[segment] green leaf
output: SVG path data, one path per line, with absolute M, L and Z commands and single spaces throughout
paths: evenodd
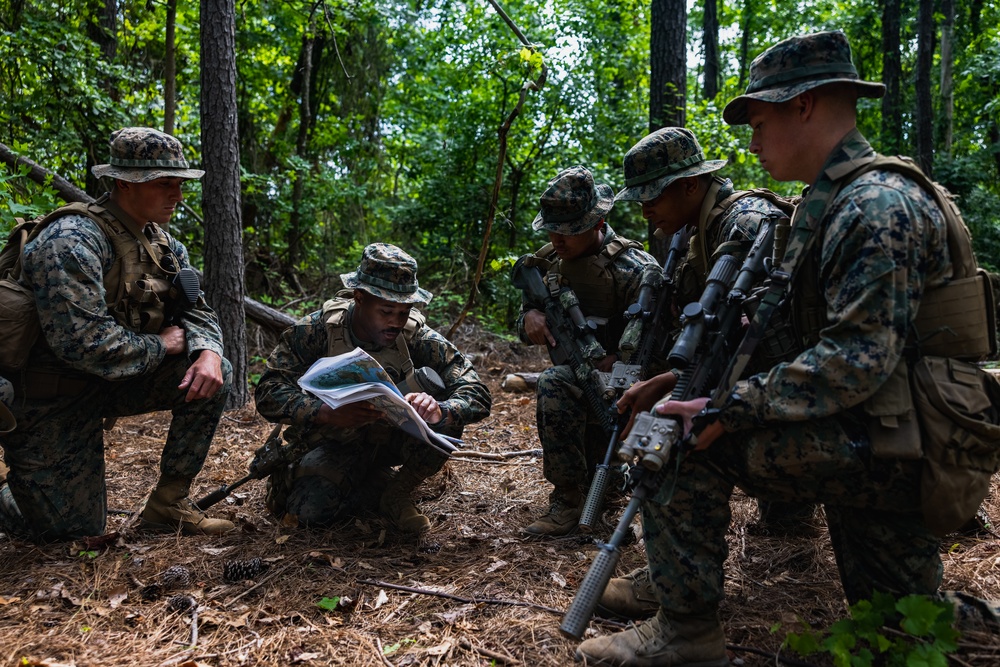
M 324 597 L 316 603 L 316 606 L 326 611 L 334 611 L 337 607 L 339 603 L 340 597 L 338 596 L 332 598 Z

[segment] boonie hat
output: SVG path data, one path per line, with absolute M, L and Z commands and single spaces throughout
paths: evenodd
M 540 229 L 562 235 L 577 235 L 595 227 L 614 206 L 614 193 L 612 188 L 605 184 L 595 184 L 592 172 L 581 166 L 574 166 L 562 171 L 548 183 L 548 187 L 540 198 L 540 211 L 532 223 L 533 230 Z
M 426 305 L 432 300 L 432 293 L 419 287 L 416 275 L 417 271 L 417 264 L 414 258 L 396 246 L 383 243 L 372 243 L 365 247 L 362 258 L 357 270 L 340 276 L 345 287 L 349 289 L 360 289 L 380 298 L 399 303 L 411 304 L 418 303 Z
M 198 169 L 191 169 L 183 154 L 183 148 L 179 140 L 172 136 L 151 128 L 139 127 L 130 127 L 115 131 L 110 138 L 110 163 L 92 166 L 92 173 L 98 178 L 106 176 L 110 178 L 136 183 L 144 183 L 158 178 L 167 177 L 187 179 L 200 179 L 206 172 Z
M 707 160 L 694 134 L 689 129 L 678 127 L 667 127 L 656 131 L 643 138 L 626 153 L 623 162 L 625 186 L 616 196 L 616 200 L 650 201 L 659 196 L 666 187 L 678 179 L 716 171 L 727 164 L 727 160 Z
M 852 61 L 850 47 L 842 31 L 830 31 L 789 38 L 767 49 L 753 60 L 750 67 L 750 81 L 745 93 L 729 102 L 723 112 L 723 119 L 730 125 L 748 124 L 747 101 L 753 99 L 774 103 L 784 102 L 810 89 L 830 83 L 843 82 L 854 84 L 860 97 L 881 98 L 885 92 L 884 84 L 861 80 Z

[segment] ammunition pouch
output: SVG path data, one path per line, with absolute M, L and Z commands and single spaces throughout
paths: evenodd
M 94 379 L 76 375 L 71 375 L 56 371 L 26 370 L 13 377 L 8 377 L 14 388 L 15 396 L 30 400 L 49 400 L 65 397 L 78 396 L 93 385 Z
M 30 353 L 40 334 L 40 325 L 35 302 L 35 296 L 31 289 L 21 285 L 14 277 L 5 277 L 0 280 L 0 329 L 3 333 L 4 342 L 0 347 L 0 368 L 20 371 L 26 364 Z

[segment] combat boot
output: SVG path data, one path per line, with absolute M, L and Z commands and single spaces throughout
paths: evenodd
M 654 616 L 659 608 L 653 585 L 649 575 L 648 567 L 643 567 L 634 570 L 625 576 L 611 579 L 604 591 L 598 603 L 596 613 L 602 616 L 630 620 L 643 620 Z
M 668 619 L 661 610 L 650 620 L 634 626 L 625 631 L 584 641 L 576 651 L 576 660 L 586 659 L 587 664 L 621 667 L 726 667 L 730 664 L 726 650 L 725 639 L 721 625 L 715 616 L 693 619 Z
M 577 528 L 582 510 L 582 495 L 578 492 L 565 492 L 554 490 L 550 495 L 550 505 L 546 513 L 541 517 L 522 529 L 523 533 L 534 536 L 565 536 Z
M 423 480 L 410 471 L 406 470 L 405 466 L 398 470 L 394 478 L 386 485 L 379 502 L 379 510 L 382 515 L 389 519 L 403 532 L 421 534 L 428 531 L 431 526 L 430 520 L 418 510 L 412 500 L 411 495 L 413 491 Z
M 161 531 L 175 531 L 179 528 L 185 535 L 219 535 L 235 529 L 235 525 L 230 521 L 210 518 L 197 508 L 188 496 L 191 481 L 181 478 L 161 478 L 157 486 L 149 497 L 141 514 L 141 527 L 146 530 Z

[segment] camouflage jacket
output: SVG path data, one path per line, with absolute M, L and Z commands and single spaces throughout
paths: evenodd
M 95 222 L 85 216 L 68 215 L 54 221 L 42 230 L 38 237 L 25 246 L 21 282 L 33 288 L 43 336 L 47 345 L 36 345 L 28 364 L 33 368 L 46 367 L 70 373 L 75 372 L 91 374 L 107 380 L 122 380 L 153 372 L 165 358 L 166 348 L 158 335 L 136 333 L 118 323 L 106 307 L 103 276 L 114 266 L 115 258 L 111 243 Z M 195 306 L 179 313 L 179 324 L 185 331 L 188 353 L 192 358 L 203 349 L 223 354 L 222 332 L 215 313 L 200 296 Z M 170 236 L 169 242 L 181 269 L 191 265 L 184 245 Z
M 827 322 L 819 332 L 819 342 L 788 362 L 738 383 L 719 418 L 728 431 L 750 428 L 772 421 L 802 421 L 836 414 L 856 406 L 875 393 L 891 374 L 902 355 L 909 326 L 913 322 L 924 291 L 947 283 L 952 274 L 944 217 L 929 194 L 914 182 L 892 171 L 868 172 L 845 187 L 828 207 L 819 203 L 852 159 L 873 154 L 871 146 L 855 129 L 831 152 L 815 183 L 804 191 L 804 198 L 797 211 L 818 221 L 810 258 L 804 258 L 803 265 L 817 272 Z M 793 309 L 796 283 L 792 282 Z
M 619 254 L 613 263 L 608 266 L 613 287 L 613 311 L 622 314 L 614 317 L 599 332 L 599 340 L 609 354 L 617 354 L 621 356 L 617 346 L 624 329 L 624 311 L 637 299 L 644 267 L 648 264 L 655 264 L 655 258 L 641 250 L 629 248 Z M 544 312 L 544 304 L 533 302 L 522 294 L 522 303 L 519 316 L 516 323 L 517 332 L 522 342 L 530 344 L 524 329 L 524 315 L 531 310 L 539 310 Z M 610 226 L 605 223 L 605 232 L 603 241 L 598 253 L 602 252 L 617 236 Z M 587 310 L 587 293 L 577 293 L 584 315 L 592 315 Z M 575 287 L 570 283 L 569 288 Z
M 329 334 L 323 319 L 323 310 L 308 314 L 283 332 L 280 341 L 267 360 L 267 367 L 255 390 L 256 407 L 259 413 L 270 421 L 290 424 L 295 428 L 292 432 L 310 428 L 323 404 L 321 400 L 301 389 L 297 381 L 314 362 L 327 354 Z M 424 324 L 414 334 L 408 345 L 414 368 L 429 366 L 437 371 L 445 385 L 445 399 L 439 401 L 443 416 L 442 422 L 434 425 L 436 430 L 443 426 L 458 427 L 481 420 L 489 415 L 492 401 L 490 393 L 467 358 L 451 342 Z M 340 429 L 324 426 L 322 437 L 337 440 L 349 440 L 356 436 L 357 429 Z M 353 342 L 379 361 L 380 349 L 354 340 L 350 323 L 354 310 L 352 303 L 344 325 Z
M 751 195 L 740 198 L 720 215 L 707 219 L 713 207 L 735 193 L 731 179 L 716 178 L 707 194 L 696 230 L 691 236 L 688 253 L 678 268 L 675 277 L 677 288 L 676 303 L 680 306 L 699 300 L 711 267 L 720 256 L 729 254 L 741 261 L 745 258 L 753 244 L 762 220 L 773 214 L 785 215 L 775 204 L 764 198 Z

